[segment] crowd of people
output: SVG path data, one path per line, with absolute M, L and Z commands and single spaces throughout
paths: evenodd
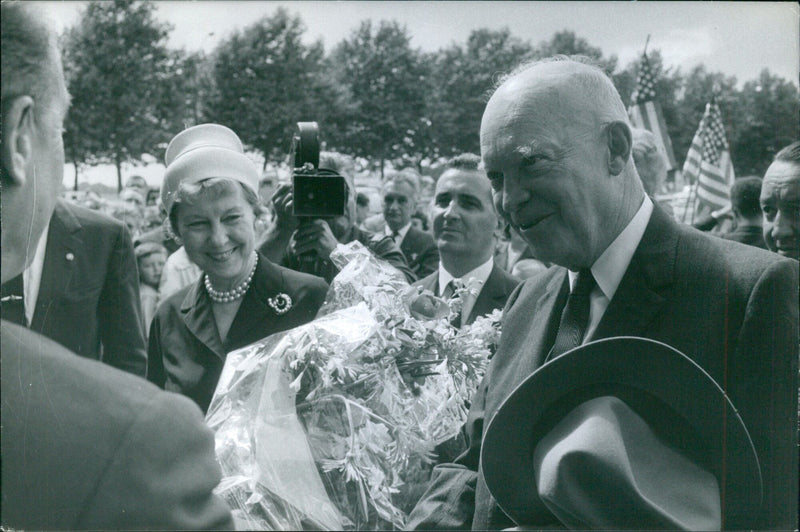
M 466 282 L 478 282 L 479 290 L 465 294 L 455 328 L 502 308 L 502 338 L 472 403 L 461 437 L 440 447 L 429 486 L 408 518 L 410 529 L 582 528 L 793 529 L 797 526 L 798 436 L 798 260 L 800 256 L 800 141 L 780 150 L 764 175 L 737 179 L 731 190 L 731 209 L 696 224 L 707 231 L 728 217 L 728 229 L 711 234 L 678 222 L 656 196 L 667 174 L 649 132 L 632 128 L 619 94 L 603 71 L 579 58 L 553 58 L 523 65 L 501 79 L 487 104 L 479 131 L 481 153 L 454 156 L 433 183 L 432 198 L 422 197 L 427 181 L 412 168 L 388 173 L 382 183 L 380 212 L 371 216 L 370 201 L 335 154 L 322 156 L 319 166 L 343 175 L 347 190 L 344 214 L 303 220 L 293 215 L 292 185 L 268 186 L 232 128 L 204 123 L 176 133 L 165 153 L 166 169 L 156 203 L 144 179 L 133 175 L 117 198 L 83 207 L 60 198 L 64 161 L 61 127 L 70 104 L 54 33 L 32 4 L 2 3 L 2 153 L 2 523 L 4 527 L 75 529 L 233 529 L 230 509 L 212 492 L 220 480 L 213 435 L 203 421 L 229 353 L 265 337 L 313 321 L 339 268 L 330 257 L 338 245 L 358 241 L 408 280 L 447 301 Z

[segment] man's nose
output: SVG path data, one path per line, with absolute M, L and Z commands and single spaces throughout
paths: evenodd
M 460 215 L 457 202 L 455 199 L 449 202 L 445 208 L 443 214 L 446 219 L 451 219 L 456 218 Z
M 774 240 L 778 241 L 800 236 L 800 227 L 795 227 L 797 220 L 797 216 L 790 216 L 786 213 L 779 210 L 775 217 L 772 229 L 772 235 Z
M 521 186 L 520 179 L 514 175 L 504 176 L 502 195 L 502 208 L 505 213 L 511 214 L 517 211 L 521 205 L 530 199 L 530 194 L 528 190 Z

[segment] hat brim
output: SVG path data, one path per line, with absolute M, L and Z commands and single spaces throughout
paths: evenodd
M 501 405 L 484 431 L 481 452 L 481 469 L 488 488 L 502 510 L 519 525 L 535 524 L 535 515 L 541 515 L 543 505 L 538 495 L 533 465 L 533 454 L 537 443 L 547 432 L 547 418 L 560 411 L 580 397 L 581 402 L 602 395 L 615 395 L 614 390 L 622 389 L 650 398 L 648 404 L 661 404 L 670 414 L 679 416 L 699 439 L 697 447 L 702 447 L 712 470 L 718 477 L 726 513 L 747 516 L 758 510 L 762 497 L 762 481 L 758 458 L 746 426 L 726 394 L 710 375 L 686 355 L 668 345 L 649 339 L 633 337 L 616 337 L 591 342 L 573 349 L 541 367 L 522 382 Z M 648 421 L 660 413 L 651 409 L 642 416 Z

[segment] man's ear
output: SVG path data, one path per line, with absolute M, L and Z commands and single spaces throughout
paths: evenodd
M 34 100 L 28 95 L 16 97 L 4 110 L 2 124 L 2 161 L 4 172 L 3 179 L 16 186 L 23 186 L 28 176 L 28 171 L 33 153 L 33 136 L 35 132 L 34 113 Z
M 615 121 L 608 125 L 606 129 L 609 157 L 608 166 L 609 172 L 613 175 L 619 175 L 628 163 L 631 155 L 632 145 L 632 134 L 628 125 L 620 121 Z

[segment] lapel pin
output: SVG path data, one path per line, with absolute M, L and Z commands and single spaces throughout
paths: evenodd
M 73 253 L 69 252 L 68 252 L 65 257 L 67 261 L 73 261 L 75 257 Z
M 291 299 L 289 295 L 282 293 L 278 293 L 275 298 L 268 298 L 268 303 L 271 308 L 279 315 L 285 314 L 287 312 L 291 309 L 293 304 Z

